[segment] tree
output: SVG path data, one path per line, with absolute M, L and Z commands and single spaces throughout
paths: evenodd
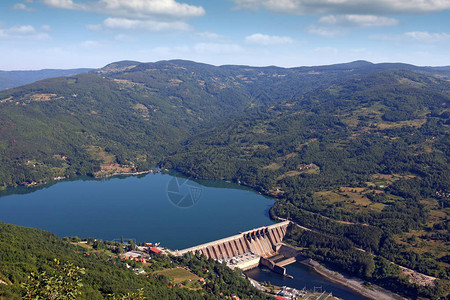
M 136 249 L 136 245 L 134 241 L 131 239 L 130 238 L 128 242 L 129 244 L 128 250 L 131 251 L 135 250 Z
M 112 300 L 145 300 L 143 288 L 142 290 L 142 288 L 136 292 L 130 293 L 125 294 L 127 295 L 118 295 L 114 294 L 110 295 Z
M 24 299 L 48 299 L 55 300 L 76 299 L 81 293 L 78 288 L 82 287 L 81 279 L 79 278 L 80 274 L 84 274 L 84 268 L 80 268 L 72 264 L 65 263 L 63 266 L 58 259 L 54 259 L 56 266 L 53 274 L 48 274 L 45 271 L 38 274 L 32 273 L 28 277 L 28 281 L 22 284 L 26 291 Z

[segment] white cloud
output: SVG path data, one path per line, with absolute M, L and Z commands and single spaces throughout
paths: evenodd
M 406 32 L 402 34 L 396 34 L 374 35 L 370 37 L 375 40 L 380 40 L 392 42 L 397 42 L 401 43 L 410 42 L 417 42 L 421 44 L 426 43 L 437 43 L 441 42 L 450 41 L 450 34 L 442 32 L 440 33 L 435 33 L 423 31 L 415 31 L 411 32 Z
M 345 34 L 345 31 L 339 28 L 335 28 L 324 26 L 311 25 L 307 27 L 307 32 L 311 34 L 316 35 L 323 37 L 336 37 Z
M 423 13 L 436 12 L 450 9 L 450 1 L 448 0 L 358 0 L 233 0 L 236 4 L 236 8 L 247 9 L 255 9 L 263 7 L 273 12 L 289 14 L 298 14 L 302 15 L 307 14 L 330 13 L 337 14 L 379 14 L 402 13 Z
M 196 34 L 198 37 L 210 40 L 220 40 L 229 39 L 226 36 L 220 35 L 214 32 L 208 31 L 206 32 L 197 32 Z
M 87 28 L 95 31 L 104 29 L 109 30 L 140 30 L 156 32 L 169 31 L 186 31 L 190 30 L 190 25 L 183 21 L 170 21 L 166 22 L 162 21 L 146 20 L 141 20 L 122 18 L 108 18 L 101 24 L 87 25 Z
M 241 9 L 255 9 L 259 8 L 262 3 L 262 1 L 258 0 L 234 0 L 235 4 L 236 4 L 236 8 Z
M 0 38 L 9 39 L 26 39 L 43 40 L 50 39 L 49 35 L 42 31 L 48 31 L 49 27 L 45 25 L 38 30 L 30 25 L 22 25 L 18 26 L 14 26 L 10 28 L 5 28 L 7 29 L 0 28 Z
M 31 12 L 35 10 L 32 8 L 27 7 L 25 4 L 21 3 L 17 3 L 11 7 L 11 9 L 16 10 L 21 10 Z
M 418 31 L 414 31 L 416 32 L 408 32 L 404 33 L 404 36 L 409 39 L 416 41 L 423 42 L 432 43 L 437 42 L 446 41 L 450 40 L 450 34 L 446 33 L 434 33 Z
M 51 7 L 63 9 L 84 9 L 85 7 L 84 5 L 76 4 L 74 4 L 72 0 L 43 0 L 44 4 Z
M 20 26 L 15 26 L 10 28 L 6 30 L 5 31 L 11 34 L 16 35 L 27 35 L 36 33 L 36 31 L 34 27 L 30 25 L 24 25 Z
M 318 23 L 323 25 L 336 26 L 336 25 L 343 26 L 371 27 L 382 26 L 394 26 L 399 24 L 399 21 L 396 19 L 380 16 L 370 15 L 358 15 L 351 14 L 347 15 L 330 15 L 322 17 L 319 19 Z
M 320 36 L 325 37 L 334 37 L 344 35 L 349 32 L 349 28 L 356 27 L 370 27 L 393 26 L 398 25 L 399 21 L 395 19 L 381 16 L 369 15 L 358 15 L 350 14 L 348 15 L 329 15 L 321 17 L 316 24 L 311 25 L 307 27 L 307 32 L 311 34 Z
M 293 39 L 289 37 L 283 36 L 272 36 L 259 33 L 256 33 L 246 37 L 245 40 L 248 43 L 252 44 L 267 45 L 288 44 L 293 42 Z
M 101 0 L 90 2 L 79 3 L 72 0 L 43 0 L 46 5 L 55 8 L 75 10 L 87 11 L 119 17 L 123 17 L 137 19 L 141 19 L 160 16 L 185 19 L 186 18 L 198 17 L 205 14 L 205 10 L 200 6 L 195 6 L 183 3 L 176 2 L 175 0 Z

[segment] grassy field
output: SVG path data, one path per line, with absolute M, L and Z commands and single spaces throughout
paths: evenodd
M 102 165 L 106 165 L 114 163 L 116 160 L 115 156 L 111 154 L 109 154 L 100 147 L 96 146 L 89 146 L 87 149 L 87 150 L 92 157 L 93 159 L 98 160 L 102 162 Z
M 342 187 L 338 190 L 334 191 L 327 191 L 319 192 L 315 193 L 315 196 L 320 199 L 324 202 L 334 203 L 341 202 L 343 209 L 352 211 L 356 212 L 358 211 L 369 210 L 380 211 L 386 206 L 380 203 L 374 203 L 364 195 L 372 190 L 363 188 L 358 188 Z
M 314 195 L 317 200 L 322 202 L 325 205 L 333 203 L 341 203 L 341 209 L 356 212 L 371 211 L 380 212 L 391 203 L 395 201 L 395 197 L 390 195 L 383 203 L 377 203 L 370 200 L 367 196 L 368 193 L 382 194 L 386 193 L 382 189 L 388 185 L 387 178 L 383 178 L 387 181 L 377 181 L 376 184 L 372 182 L 366 187 L 341 187 L 337 190 L 316 192 Z M 372 188 L 377 186 L 381 186 L 381 189 L 374 189 Z M 390 176 L 389 179 L 393 179 Z
M 281 165 L 277 163 L 272 163 L 264 167 L 264 169 L 269 169 L 267 170 L 275 171 L 281 168 Z
M 395 238 L 396 242 L 406 245 L 409 249 L 426 256 L 432 256 L 438 258 L 438 263 L 440 265 L 445 268 L 450 268 L 450 264 L 444 262 L 439 259 L 447 255 L 450 253 L 449 248 L 450 244 L 442 239 L 433 238 L 433 235 L 441 234 L 444 235 L 449 233 L 444 229 L 439 230 L 434 227 L 437 224 L 444 223 L 450 215 L 450 208 L 440 208 L 436 199 L 426 199 L 421 201 L 421 202 L 429 212 L 429 219 L 423 229 L 419 230 L 412 230 L 409 232 L 398 235 Z
M 283 178 L 295 176 L 302 174 L 317 174 L 320 172 L 320 168 L 317 165 L 313 164 L 309 165 L 306 167 L 302 164 L 303 165 L 298 165 L 296 170 L 292 170 L 288 171 L 281 175 L 277 177 L 277 181 L 282 180 Z M 274 165 L 275 164 L 271 164 L 270 166 Z M 268 166 L 267 167 L 265 168 L 268 168 Z
M 167 269 L 155 272 L 156 274 L 165 276 L 172 280 L 173 280 L 174 284 L 178 284 L 183 282 L 187 280 L 193 281 L 197 281 L 201 278 L 200 277 L 183 268 L 175 268 L 171 269 Z

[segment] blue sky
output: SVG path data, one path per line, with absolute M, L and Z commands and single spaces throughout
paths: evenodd
M 229 64 L 239 64 L 259 66 L 275 65 L 288 67 L 318 65 L 346 62 L 362 59 L 374 62 L 403 62 L 418 65 L 450 65 L 450 0 L 88 0 L 2 0 L 0 4 L 0 70 L 17 70 L 53 68 L 101 67 L 111 62 L 122 60 L 133 60 L 149 62 L 167 59 L 187 59 L 216 65 Z

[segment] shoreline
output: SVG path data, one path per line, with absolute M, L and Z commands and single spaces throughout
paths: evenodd
M 367 288 L 363 285 L 364 281 L 358 278 L 348 278 L 341 274 L 335 271 L 328 269 L 322 265 L 315 261 L 311 259 L 307 259 L 298 262 L 305 265 L 309 267 L 313 270 L 320 275 L 333 282 L 346 287 L 357 293 L 362 296 L 374 300 L 389 300 L 393 299 L 400 300 L 406 300 L 406 298 L 394 293 L 387 290 L 377 285 L 372 284 L 370 288 Z
M 78 175 L 74 177 L 66 178 L 68 177 L 59 177 L 50 179 L 47 181 L 42 181 L 36 182 L 34 181 L 30 183 L 25 183 L 14 185 L 0 186 L 0 191 L 22 187 L 29 188 L 33 188 L 42 186 L 47 184 L 54 183 L 62 182 L 66 180 L 77 180 L 77 178 L 85 176 L 90 177 L 93 179 L 103 179 L 112 177 L 117 176 L 137 176 L 146 174 L 157 173 L 163 173 L 168 172 L 165 170 L 151 169 L 151 170 L 135 172 L 122 172 L 110 173 L 87 175 Z
M 368 288 L 363 285 L 364 281 L 358 278 L 347 278 L 343 275 L 327 268 L 315 261 L 308 259 L 309 260 L 297 261 L 309 267 L 321 276 L 335 283 L 348 288 L 360 295 L 369 299 L 379 300 L 398 299 L 406 299 L 406 298 L 384 289 L 377 285 L 373 284 Z M 92 176 L 93 179 L 99 179 L 108 178 L 116 176 L 137 176 L 152 173 L 163 173 L 169 170 L 166 169 L 161 170 L 150 170 L 135 172 L 127 172 L 107 173 L 101 174 L 105 176 Z M 53 181 L 55 183 L 62 181 L 69 178 L 63 178 L 59 179 L 54 179 L 47 182 L 43 182 L 28 185 L 24 187 L 38 187 L 49 183 Z M 274 214 L 274 215 L 269 218 L 276 221 L 288 221 Z M 264 191 L 258 193 L 272 198 L 276 201 L 277 198 Z M 238 183 L 236 184 L 246 186 L 254 191 L 258 192 L 254 187 L 246 185 L 243 183 Z M 311 230 L 311 229 L 300 226 L 296 225 L 305 230 Z M 223 179 L 219 181 L 224 181 Z
M 161 173 L 164 171 L 160 170 L 156 170 L 150 169 L 151 170 L 136 172 L 119 172 L 113 173 L 107 174 L 109 173 L 103 174 L 96 174 L 92 177 L 96 179 L 107 178 L 115 176 L 137 176 L 145 174 L 156 173 Z

